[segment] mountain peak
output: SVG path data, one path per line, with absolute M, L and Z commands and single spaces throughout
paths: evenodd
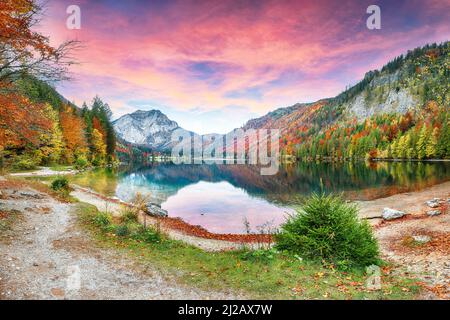
M 159 110 L 155 109 L 150 110 L 138 110 L 130 114 L 125 115 L 113 122 L 114 127 L 118 135 L 123 139 L 134 144 L 145 145 L 155 149 L 165 149 L 170 143 L 171 135 L 174 130 L 179 128 L 178 124 L 174 121 L 170 120 L 166 115 Z

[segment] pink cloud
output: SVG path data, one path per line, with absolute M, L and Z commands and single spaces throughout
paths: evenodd
M 52 1 L 48 16 L 42 28 L 56 42 L 75 37 L 84 42 L 85 48 L 78 56 L 82 63 L 73 70 L 78 80 L 70 90 L 62 88 L 63 92 L 71 92 L 69 98 L 78 101 L 89 99 L 94 92 L 109 100 L 117 115 L 128 109 L 130 99 L 152 102 L 183 112 L 191 110 L 218 110 L 231 106 L 239 106 L 254 114 L 261 114 L 276 107 L 328 97 L 339 93 L 347 84 L 357 82 L 367 70 L 381 67 L 383 63 L 413 47 L 430 42 L 448 40 L 450 31 L 445 12 L 450 12 L 448 2 L 437 1 L 381 3 L 384 29 L 370 32 L 365 26 L 367 1 L 262 1 L 252 2 L 230 1 L 188 1 L 184 0 L 161 4 L 132 1 L 118 8 L 107 1 L 92 2 L 78 1 L 82 11 L 82 29 L 77 32 L 65 29 L 65 7 L 75 1 Z M 230 95 L 230 92 L 251 92 L 252 94 Z M 251 88 L 258 88 L 257 98 Z

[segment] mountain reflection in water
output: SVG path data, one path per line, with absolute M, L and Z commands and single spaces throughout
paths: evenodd
M 300 202 L 301 198 L 314 192 L 341 193 L 349 200 L 368 200 L 387 196 L 402 192 L 418 190 L 450 179 L 450 162 L 425 163 L 415 162 L 380 162 L 376 163 L 301 163 L 282 166 L 275 176 L 262 176 L 258 167 L 245 165 L 196 165 L 154 164 L 138 168 L 127 168 L 115 171 L 109 170 L 97 170 L 73 177 L 74 183 L 90 187 L 99 192 L 116 196 L 125 201 L 131 201 L 137 192 L 150 197 L 151 201 L 159 204 L 168 211 L 170 216 L 180 217 L 186 222 L 204 227 L 210 231 L 220 233 L 245 233 L 244 220 L 248 221 L 255 232 L 257 227 L 266 223 L 276 227 L 283 222 L 286 214 L 295 212 L 291 208 Z

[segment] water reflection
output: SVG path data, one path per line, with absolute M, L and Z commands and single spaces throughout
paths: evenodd
M 255 166 L 231 165 L 190 165 L 156 164 L 140 168 L 125 168 L 114 172 L 102 170 L 90 172 L 72 178 L 74 182 L 94 189 L 105 194 L 117 196 L 126 201 L 131 200 L 137 192 L 150 196 L 152 201 L 161 204 L 163 208 L 169 211 L 169 215 L 181 217 L 187 222 L 200 225 L 213 232 L 243 232 L 243 219 L 247 218 L 253 227 L 268 221 L 273 221 L 274 225 L 281 223 L 286 212 L 291 212 L 287 207 L 298 202 L 300 198 L 313 192 L 342 193 L 348 199 L 366 200 L 419 189 L 450 179 L 450 162 L 429 163 L 407 162 L 382 162 L 373 164 L 361 163 L 299 163 L 282 167 L 276 176 L 261 176 L 259 168 Z

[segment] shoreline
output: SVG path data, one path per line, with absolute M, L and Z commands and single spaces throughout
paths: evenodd
M 269 247 L 273 242 L 273 236 L 268 234 L 225 234 L 213 233 L 198 225 L 192 225 L 177 217 L 157 217 L 142 213 L 138 219 L 144 224 L 152 224 L 162 228 L 165 233 L 172 239 L 182 241 L 208 251 L 234 250 L 248 247 L 253 248 Z M 371 225 L 376 227 L 383 223 L 382 214 L 384 206 L 407 212 L 407 216 L 426 216 L 425 212 L 428 208 L 424 202 L 437 197 L 446 199 L 450 197 L 450 181 L 441 183 L 416 191 L 399 193 L 386 197 L 363 201 L 350 201 L 359 207 L 361 218 L 368 219 Z M 79 201 L 94 205 L 100 211 L 107 211 L 117 217 L 124 206 L 133 206 L 115 197 L 108 197 L 90 189 L 76 185 L 71 185 L 74 189 L 70 194 Z M 77 174 L 76 170 L 61 171 L 54 171 L 49 168 L 43 168 L 38 171 L 9 174 L 13 177 L 47 177 L 52 175 L 67 174 Z M 395 223 L 404 220 L 400 219 L 388 223 Z
M 420 281 L 419 286 L 424 289 L 420 296 L 426 299 L 449 299 L 450 270 L 447 265 L 450 258 L 450 217 L 447 204 L 441 206 L 442 213 L 437 216 L 429 216 L 421 210 L 416 210 L 401 218 L 390 221 L 383 221 L 372 226 L 375 238 L 378 240 L 381 258 L 391 263 L 393 267 L 386 267 L 387 273 L 397 276 L 417 277 Z M 0 202 L 8 204 L 5 209 L 20 213 L 20 217 L 25 216 L 31 217 L 36 221 L 29 226 L 38 235 L 47 236 L 54 228 L 47 225 L 42 219 L 52 219 L 56 211 L 59 220 L 75 219 L 71 211 L 79 205 L 65 199 L 61 198 L 41 182 L 34 182 L 0 176 Z M 179 219 L 169 218 L 156 218 L 144 214 L 139 216 L 140 223 L 152 223 L 157 224 L 165 220 L 165 224 L 159 224 L 161 230 L 169 238 L 199 249 L 206 254 L 229 251 L 230 254 L 239 249 L 268 249 L 271 244 L 263 241 L 255 242 L 244 242 L 256 239 L 249 238 L 237 240 L 231 235 L 222 240 L 220 235 L 212 235 L 200 227 L 194 228 Z M 421 200 L 439 192 L 443 195 L 450 196 L 450 182 L 435 185 L 418 192 L 400 194 L 377 200 L 380 204 L 373 201 L 361 202 L 363 212 L 390 203 L 394 203 L 401 209 L 407 208 L 404 202 L 408 198 L 412 204 L 423 206 Z M 108 198 L 86 189 L 76 186 L 70 195 L 79 200 L 80 205 L 90 205 L 100 211 L 109 211 L 112 215 L 119 216 L 124 205 L 129 205 L 117 199 Z M 74 239 L 86 240 L 77 233 L 73 239 L 71 234 L 66 243 L 80 247 Z M 419 245 L 413 242 L 414 237 L 427 238 L 426 242 Z M 57 242 L 52 243 L 58 247 L 65 241 L 58 238 Z M 169 221 L 181 222 L 171 226 Z M 30 237 L 27 230 L 24 237 Z M 67 237 L 66 233 L 61 233 L 63 237 Z M 59 227 L 59 221 L 54 227 Z M 24 249 L 24 254 L 29 253 Z M 181 227 L 187 227 L 187 231 Z M 15 253 L 18 249 L 12 249 Z M 30 241 L 31 246 L 35 245 Z M 189 252 L 189 248 L 184 247 Z
M 386 197 L 373 200 L 363 201 L 351 201 L 359 207 L 361 219 L 370 219 L 373 226 L 383 223 L 382 216 L 383 207 L 390 207 L 394 209 L 405 211 L 408 216 L 423 216 L 430 208 L 426 206 L 425 201 L 432 199 L 436 197 L 443 198 L 450 198 L 450 181 L 437 184 L 419 191 L 401 193 Z M 212 233 L 200 226 L 191 225 L 180 218 L 166 217 L 156 217 L 146 214 L 147 222 L 159 223 L 168 230 L 175 230 L 185 235 L 203 239 L 223 241 L 240 245 L 254 243 L 270 244 L 273 240 L 271 235 L 265 234 L 226 234 Z M 95 205 L 101 211 L 108 210 L 107 202 L 121 206 L 126 205 L 130 206 L 131 204 L 120 200 L 102 195 L 90 189 L 74 185 L 76 191 L 73 196 L 83 202 Z M 109 210 L 113 210 L 118 213 L 120 209 L 116 208 L 112 209 L 110 205 Z M 103 204 L 98 203 L 103 200 Z M 142 215 L 141 220 L 145 220 Z

